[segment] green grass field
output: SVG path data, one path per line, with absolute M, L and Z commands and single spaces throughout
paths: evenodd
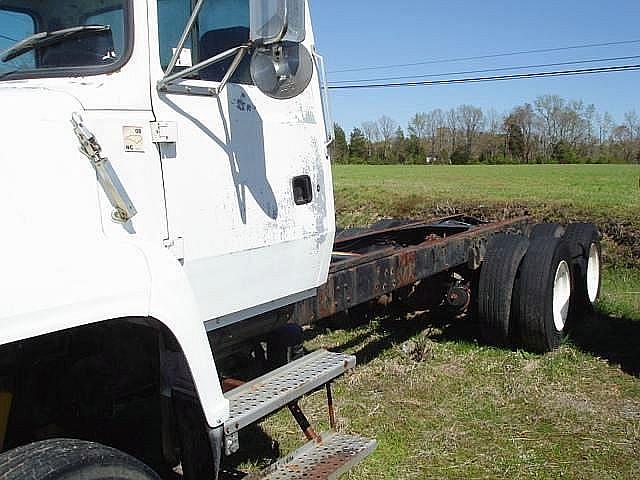
M 420 214 L 422 208 L 440 204 L 458 207 L 468 205 L 501 204 L 528 207 L 547 213 L 558 208 L 569 210 L 572 214 L 595 215 L 600 218 L 617 217 L 635 221 L 640 208 L 640 166 L 628 165 L 611 166 L 607 165 L 543 165 L 521 166 L 455 166 L 451 167 L 435 166 L 336 166 L 334 170 L 335 190 L 342 222 L 369 220 L 356 215 L 363 209 L 375 204 L 375 215 Z
M 321 325 L 308 333 L 308 349 L 327 348 L 357 354 L 359 367 L 336 385 L 340 429 L 378 438 L 378 452 L 345 478 L 354 479 L 633 479 L 640 477 L 640 276 L 636 255 L 640 193 L 638 186 L 639 167 L 618 166 L 444 167 L 392 167 L 336 166 L 334 173 L 339 223 L 344 226 L 366 224 L 383 217 L 420 218 L 466 210 L 493 219 L 528 211 L 538 218 L 595 220 L 607 233 L 608 262 L 599 314 L 588 317 L 561 350 L 545 355 L 495 349 L 477 343 L 477 326 L 471 321 L 418 312 L 394 311 L 381 312 L 373 321 L 337 331 Z M 282 454 L 304 442 L 288 415 L 281 413 L 263 426 L 269 435 L 280 440 Z M 311 418 L 325 419 L 321 393 L 302 402 Z

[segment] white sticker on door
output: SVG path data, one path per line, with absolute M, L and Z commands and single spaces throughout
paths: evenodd
M 176 66 L 181 67 L 189 67 L 193 66 L 192 58 L 191 49 L 187 48 L 183 48 L 179 57 L 177 61 Z M 177 49 L 173 47 L 173 55 L 175 55 Z
M 143 127 L 125 126 L 123 128 L 124 146 L 125 152 L 144 152 L 144 146 Z

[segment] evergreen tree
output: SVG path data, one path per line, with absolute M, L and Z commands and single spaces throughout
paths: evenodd
M 354 163 L 363 163 L 367 156 L 367 141 L 363 133 L 360 129 L 356 127 L 352 131 L 350 136 L 349 153 L 350 161 Z
M 398 127 L 395 133 L 392 144 L 390 157 L 389 159 L 391 163 L 400 164 L 407 163 L 407 150 L 406 141 L 403 129 L 400 127 Z
M 346 135 L 344 131 L 341 126 L 336 123 L 334 126 L 334 132 L 335 139 L 332 148 L 332 155 L 334 163 L 347 163 L 349 155 L 349 147 L 346 139 Z
M 509 121 L 507 124 L 508 146 L 509 154 L 515 158 L 520 159 L 522 162 L 525 158 L 525 145 L 524 136 L 521 127 L 515 123 Z

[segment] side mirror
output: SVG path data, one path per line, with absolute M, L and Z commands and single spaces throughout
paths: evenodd
M 313 61 L 311 55 L 302 43 L 306 37 L 305 18 L 306 0 L 250 0 L 251 40 L 255 47 L 251 63 L 251 76 L 256 86 L 267 96 L 277 99 L 289 99 L 300 95 L 310 83 L 313 75 Z
M 285 41 L 295 43 L 302 43 L 306 37 L 305 16 L 306 0 L 250 0 L 250 40 L 259 47 L 279 43 Z
M 283 42 L 278 44 L 256 49 L 252 57 L 250 70 L 253 83 L 266 95 L 275 99 L 291 99 L 303 93 L 310 83 L 313 76 L 313 60 L 311 55 L 304 45 L 290 42 Z

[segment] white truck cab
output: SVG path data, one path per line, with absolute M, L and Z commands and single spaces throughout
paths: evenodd
M 175 387 L 176 377 L 189 373 L 214 447 L 222 437 L 220 429 L 230 419 L 230 400 L 223 392 L 207 333 L 311 297 L 327 278 L 335 230 L 332 185 L 328 146 L 332 129 L 323 77 L 322 59 L 316 51 L 308 4 L 303 0 L 0 0 L 0 202 L 4 205 L 2 250 L 6 253 L 0 284 L 0 344 L 21 350 L 24 343 L 118 320 L 135 325 L 158 323 L 183 360 L 176 363 L 165 350 L 161 360 L 170 379 L 164 389 Z M 29 439 L 27 426 L 13 427 L 25 435 L 11 441 L 11 421 L 0 410 L 0 445 L 17 446 Z
M 203 3 L 172 71 L 184 76 L 159 88 L 192 12 L 190 1 L 100 1 L 94 0 L 61 2 L 1 0 L 0 4 L 1 50 L 37 32 L 69 31 L 61 37 L 37 38 L 20 50 L 6 52 L 0 66 L 0 94 L 2 98 L 3 164 L 12 164 L 2 177 L 5 205 L 12 205 L 7 229 L 18 233 L 26 216 L 41 242 L 61 241 L 74 250 L 87 250 L 86 239 L 142 244 L 171 256 L 181 263 L 195 298 L 200 319 L 208 328 L 246 316 L 246 312 L 262 305 L 310 295 L 326 278 L 335 227 L 322 95 L 316 68 L 311 83 L 293 98 L 273 98 L 259 90 L 251 76 L 251 55 L 246 53 L 224 86 L 222 82 L 234 58 L 182 75 L 183 70 L 250 41 L 249 0 L 210 0 Z M 92 166 L 82 154 L 70 118 L 76 113 L 108 159 L 135 211 L 119 219 L 107 193 L 95 181 Z M 305 15 L 302 49 L 316 51 L 309 16 Z M 30 175 L 32 191 L 12 175 Z
M 600 291 L 600 235 L 594 224 L 533 224 L 529 216 L 491 223 L 462 214 L 433 221 L 384 220 L 366 229 L 336 231 L 328 147 L 333 131 L 322 56 L 317 54 L 307 0 L 0 0 L 0 203 L 2 207 L 2 273 L 0 277 L 0 480 L 158 479 L 182 474 L 187 480 L 213 478 L 234 465 L 235 452 L 251 455 L 272 441 L 251 426 L 287 407 L 309 442 L 249 479 L 334 479 L 374 451 L 377 442 L 338 431 L 331 390 L 332 381 L 355 366 L 355 356 L 321 350 L 302 356 L 303 326 L 393 301 L 448 309 L 458 317 L 474 305 L 481 338 L 491 345 L 523 347 L 536 352 L 553 351 L 596 305 Z M 297 400 L 326 387 L 330 432 L 316 433 Z

